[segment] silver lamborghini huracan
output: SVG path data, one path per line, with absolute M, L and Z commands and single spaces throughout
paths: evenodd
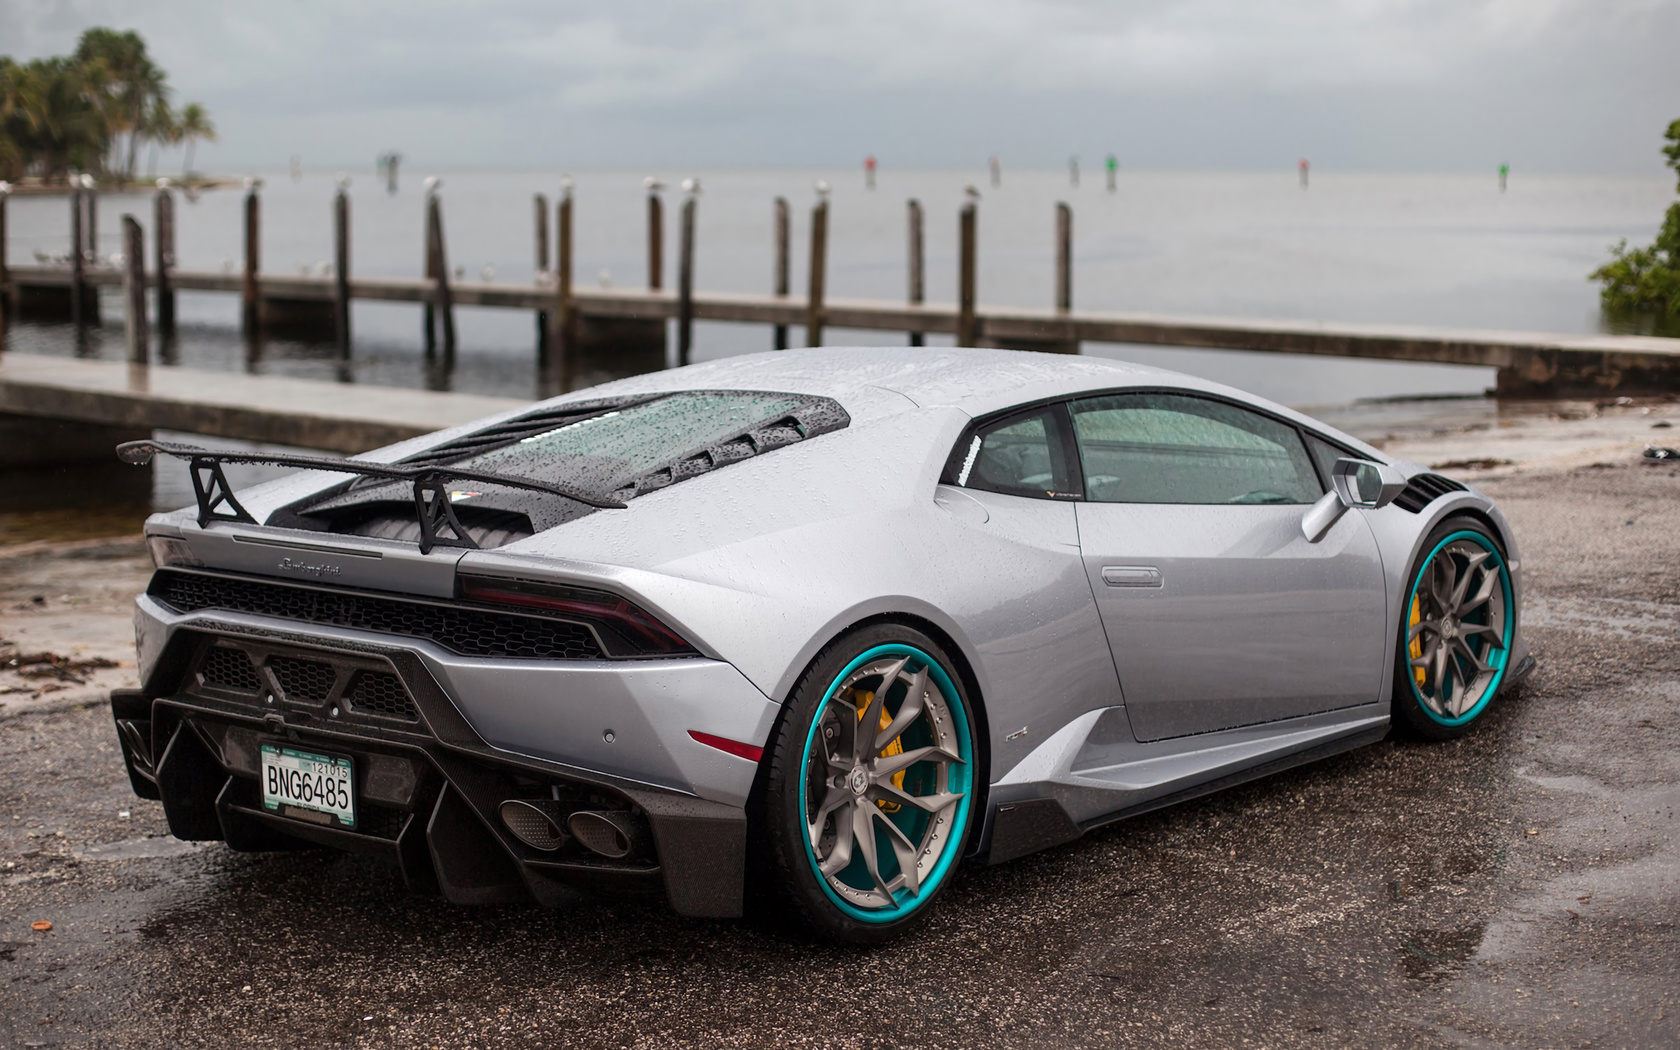
M 1107 822 L 1379 739 L 1393 726 L 1436 740 L 1462 733 L 1532 665 L 1520 632 L 1521 579 L 1516 537 L 1488 498 L 1289 410 L 1206 380 L 1109 361 L 998 350 L 870 348 L 761 353 L 619 381 L 345 460 L 237 453 L 142 441 L 118 449 L 132 463 L 173 455 L 191 472 L 198 505 L 147 522 L 157 572 L 135 609 L 142 687 L 113 694 L 113 711 L 135 791 L 161 801 L 173 834 L 251 851 L 325 847 L 389 857 L 411 888 L 463 903 L 567 900 L 578 889 L 661 891 L 680 914 L 724 917 L 762 899 L 832 939 L 879 942 L 920 920 L 962 863 L 996 863 L 1065 842 Z M 255 460 L 302 469 L 278 481 L 234 493 L 222 465 Z

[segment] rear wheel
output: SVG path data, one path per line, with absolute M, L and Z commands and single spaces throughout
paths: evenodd
M 911 627 L 880 623 L 856 631 L 825 648 L 797 686 L 774 740 L 764 793 L 763 833 L 773 879 L 788 909 L 809 928 L 829 938 L 856 943 L 887 941 L 921 920 L 950 879 L 972 824 L 975 733 L 971 703 L 949 657 L 935 641 Z
M 1448 518 L 1433 529 L 1421 548 L 1423 552 L 1409 585 L 1400 630 L 1393 709 L 1398 722 L 1424 738 L 1440 740 L 1460 735 L 1479 717 L 1498 692 L 1508 664 L 1515 612 L 1510 575 L 1501 546 L 1483 524 L 1469 517 Z

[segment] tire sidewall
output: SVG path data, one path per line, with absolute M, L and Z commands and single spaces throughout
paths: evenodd
M 971 802 L 964 826 L 947 847 L 949 860 L 940 879 L 909 914 L 889 921 L 873 922 L 853 918 L 836 905 L 809 859 L 801 791 L 807 739 L 831 685 L 856 657 L 882 645 L 910 645 L 933 659 L 948 678 L 958 698 L 975 760 L 983 743 L 977 734 L 974 701 L 944 646 L 920 630 L 896 623 L 876 623 L 857 628 L 828 645 L 815 657 L 791 693 L 766 756 L 767 767 L 756 835 L 760 840 L 758 854 L 770 870 L 765 872 L 785 912 L 807 929 L 829 939 L 858 944 L 879 944 L 890 940 L 923 921 L 939 897 L 946 891 L 980 819 Z M 978 785 L 969 783 L 970 800 L 979 799 Z M 973 760 L 970 765 L 977 771 L 983 764 Z
M 1488 710 L 1504 691 L 1505 677 L 1503 673 L 1492 694 L 1480 702 L 1474 714 L 1462 723 L 1444 724 L 1426 712 L 1412 687 L 1407 638 L 1411 598 L 1432 552 L 1446 537 L 1458 532 L 1474 532 L 1489 542 L 1497 553 L 1508 579 L 1508 558 L 1505 546 L 1498 534 L 1480 519 L 1466 515 L 1449 514 L 1431 528 L 1417 549 L 1414 562 L 1405 580 L 1397 627 L 1392 698 L 1392 718 L 1397 727 L 1412 736 L 1433 741 L 1455 739 L 1469 732 L 1482 721 Z M 1507 609 L 1514 639 L 1517 610 L 1513 601 Z

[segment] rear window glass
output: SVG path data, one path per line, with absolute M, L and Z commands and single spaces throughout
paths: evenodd
M 966 487 L 1043 499 L 1071 495 L 1060 430 L 1053 416 L 1060 408 L 1046 409 L 991 425 L 974 436 L 957 476 L 958 484 Z
M 778 421 L 810 402 L 806 399 L 782 394 L 718 392 L 677 393 L 657 400 L 612 410 L 529 436 L 510 445 L 454 462 L 457 467 L 527 476 L 606 494 L 677 458 L 723 443 L 746 430 Z

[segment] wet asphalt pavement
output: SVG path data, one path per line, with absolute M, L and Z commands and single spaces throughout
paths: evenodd
M 1091 834 L 1077 843 L 995 868 L 966 871 L 919 934 L 883 950 L 836 950 L 757 923 L 682 921 L 659 905 L 607 901 L 557 913 L 531 908 L 465 909 L 405 894 L 394 871 L 337 854 L 242 855 L 167 839 L 159 805 L 131 797 L 107 710 L 88 707 L 0 719 L 0 1045 L 227 1046 L 1129 1046 L 1672 1047 L 1680 1044 L 1680 483 L 1674 468 L 1633 465 L 1487 482 L 1518 528 L 1528 577 L 1527 625 L 1541 667 L 1521 691 L 1497 704 L 1470 738 L 1440 746 L 1395 740 Z

